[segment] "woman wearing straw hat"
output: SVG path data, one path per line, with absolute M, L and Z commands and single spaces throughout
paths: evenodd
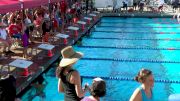
M 86 91 L 82 89 L 81 84 L 81 79 L 79 74 L 78 71 L 74 70 L 72 67 L 83 55 L 82 53 L 74 51 L 72 47 L 73 46 L 69 46 L 65 48 L 61 51 L 62 56 L 63 56 L 62 60 L 61 60 L 58 68 L 57 69 L 56 74 L 59 79 L 58 86 L 58 91 L 60 92 L 64 92 L 65 96 L 64 98 L 66 98 L 63 100 L 68 101 L 80 101 L 83 96 L 84 96 L 85 92 Z

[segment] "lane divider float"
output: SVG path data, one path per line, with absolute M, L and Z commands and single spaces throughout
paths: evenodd
M 110 37 L 112 38 L 108 37 L 107 38 L 103 37 L 86 37 L 89 39 L 107 39 L 120 40 L 149 40 L 162 41 L 160 40 L 164 41 L 168 41 L 166 40 L 171 41 L 180 41 L 180 38 L 173 39 L 171 38 L 166 38 L 162 39 L 158 38 L 154 39 L 155 38 L 114 38 Z
M 152 60 L 138 59 L 126 59 L 112 58 L 91 58 L 85 57 L 80 60 L 97 60 L 110 61 L 123 62 L 141 62 L 154 63 L 178 63 L 176 64 L 180 63 L 180 61 L 170 61 L 156 60 Z
M 156 48 L 142 47 L 133 47 L 119 46 L 78 46 L 76 47 L 83 48 L 105 48 L 118 49 L 136 49 L 139 50 L 137 49 L 144 50 L 180 50 L 180 48 Z
M 107 77 L 101 76 L 100 78 L 107 80 L 114 80 L 127 81 L 135 81 L 134 78 L 122 77 Z M 154 82 L 165 83 L 175 83 L 180 84 L 180 80 L 168 80 L 162 79 L 158 79 L 153 81 L 156 81 Z M 83 78 L 92 79 L 100 76 L 80 76 Z

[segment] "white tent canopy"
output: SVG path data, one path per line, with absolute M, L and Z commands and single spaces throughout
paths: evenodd
M 110 0 L 95 0 L 95 5 L 93 5 L 97 8 L 105 8 L 109 6 L 113 6 L 113 2 Z
M 122 2 L 125 0 L 95 0 L 95 8 L 102 8 L 111 7 L 115 6 L 115 8 L 120 8 L 124 5 L 123 4 Z M 128 6 L 133 6 L 133 0 L 128 0 Z M 117 4 L 116 5 L 116 3 L 117 3 Z M 113 4 L 114 4 L 114 5 L 113 6 Z

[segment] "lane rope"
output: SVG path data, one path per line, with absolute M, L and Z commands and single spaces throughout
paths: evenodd
M 90 32 L 106 32 L 110 33 L 108 32 L 118 33 L 131 34 L 180 34 L 180 32 L 129 32 L 125 31 L 127 32 L 121 31 L 112 31 L 108 30 L 110 31 L 106 30 L 102 31 L 104 30 L 100 31 L 102 30 L 95 30 L 95 29 Z
M 111 27 L 116 28 L 180 28 L 178 26 L 174 27 L 170 27 L 166 26 L 168 27 L 164 27 L 162 26 L 163 27 L 155 26 L 151 26 L 153 27 L 149 26 L 149 27 L 148 26 L 146 27 L 142 26 L 138 27 L 140 26 L 135 27 L 121 26 L 112 26 L 100 25 L 95 26 L 98 27 L 109 27 L 107 28 Z
M 138 59 L 126 59 L 112 58 L 91 58 L 85 57 L 80 60 L 98 60 L 109 61 L 122 62 L 141 62 L 154 63 L 180 63 L 180 61 L 170 61 L 156 60 L 152 60 Z
M 87 39 L 107 39 L 120 40 L 148 40 L 161 41 L 161 40 L 164 41 L 180 41 L 180 38 L 173 39 L 171 38 L 163 38 L 165 39 L 159 38 L 155 38 L 157 39 L 151 38 L 120 38 L 106 37 L 108 38 L 104 37 L 87 37 Z
M 119 46 L 78 46 L 76 47 L 83 48 L 105 48 L 118 49 L 131 49 L 144 50 L 180 50 L 180 48 L 156 48 L 142 47 L 133 47 Z
M 101 76 L 100 78 L 107 80 L 114 80 L 127 81 L 136 81 L 132 78 L 124 77 L 105 77 Z M 178 80 L 167 80 L 163 79 L 165 80 L 161 79 L 156 79 L 158 80 L 154 80 L 155 82 L 164 83 L 175 83 L 180 84 L 180 81 Z M 100 77 L 98 76 L 80 76 L 83 78 L 93 79 L 97 77 Z
M 152 24 L 150 23 L 155 24 L 178 24 L 178 22 L 146 22 L 148 23 L 139 22 L 141 23 L 137 22 L 121 22 L 115 21 L 117 22 L 113 21 L 115 22 L 102 21 L 101 20 L 100 24 L 103 23 L 117 23 L 122 24 L 120 23 L 127 24 Z

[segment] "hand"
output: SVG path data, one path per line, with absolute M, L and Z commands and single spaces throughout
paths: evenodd
M 89 84 L 87 82 L 84 87 L 84 91 L 89 91 L 90 89 Z

